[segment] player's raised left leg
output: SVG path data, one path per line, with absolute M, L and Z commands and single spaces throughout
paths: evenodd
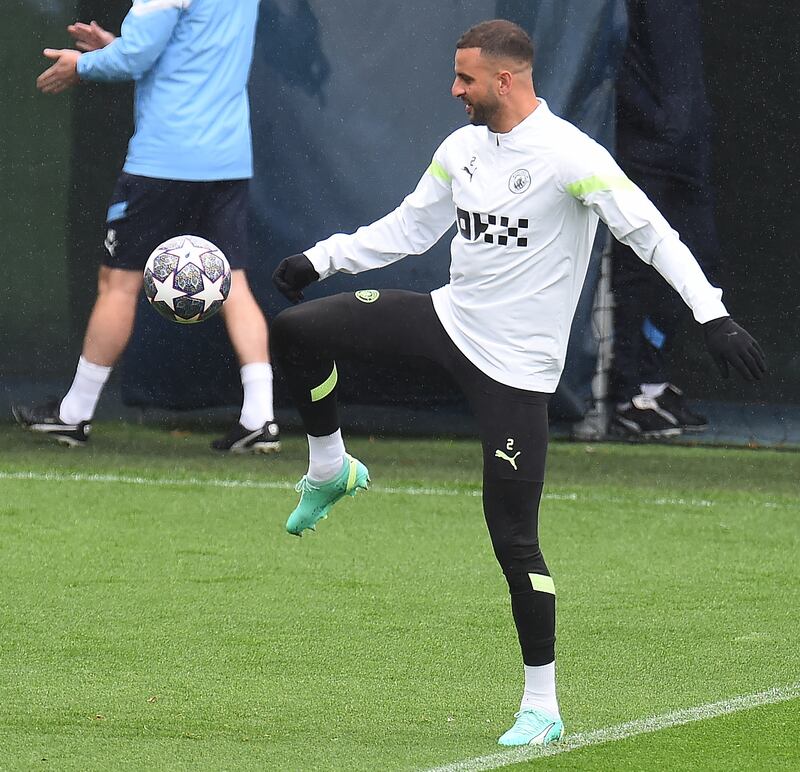
M 271 327 L 272 352 L 276 364 L 285 376 L 295 405 L 302 418 L 309 442 L 309 470 L 296 487 L 302 498 L 286 523 L 288 532 L 299 535 L 324 518 L 338 501 L 368 487 L 369 472 L 363 463 L 347 454 L 340 430 L 337 400 L 338 370 L 336 360 L 356 359 L 368 363 L 379 360 L 400 366 L 403 357 L 424 357 L 434 361 L 452 344 L 437 319 L 430 295 L 400 290 L 361 290 L 305 302 L 282 312 L 273 320 Z
M 288 309 L 277 316 L 272 325 L 272 348 L 275 359 L 285 375 L 295 404 L 303 419 L 309 446 L 309 464 L 307 474 L 302 477 L 295 487 L 301 498 L 286 522 L 286 529 L 291 534 L 301 536 L 304 530 L 314 530 L 317 523 L 327 517 L 333 506 L 345 496 L 352 496 L 369 486 L 369 472 L 363 463 L 347 454 L 340 430 L 337 401 L 338 372 L 333 356 L 351 354 L 359 338 L 348 329 L 353 317 L 348 311 L 349 299 L 336 296 L 310 302 Z
M 326 518 L 332 507 L 345 496 L 355 496 L 359 489 L 367 490 L 369 483 L 369 472 L 365 465 L 357 459 L 345 454 L 342 466 L 338 474 L 327 481 L 316 481 L 305 474 L 298 483 L 296 489 L 301 495 L 300 501 L 287 520 L 286 529 L 290 534 L 301 536 L 305 529 L 315 530 L 316 523 Z

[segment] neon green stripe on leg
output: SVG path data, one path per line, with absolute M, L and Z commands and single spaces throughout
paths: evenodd
M 555 595 L 555 591 L 553 579 L 550 576 L 530 573 L 529 577 L 534 591 L 543 592 Z
M 330 394 L 336 386 L 338 379 L 336 364 L 334 363 L 331 373 L 325 381 L 310 391 L 311 399 L 312 402 L 320 401 Z

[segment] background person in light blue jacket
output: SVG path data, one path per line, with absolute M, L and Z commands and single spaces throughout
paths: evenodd
M 98 295 L 91 314 L 73 384 L 62 401 L 31 407 L 14 405 L 14 414 L 20 424 L 73 447 L 88 442 L 90 423 L 104 385 L 131 337 L 145 259 L 160 242 L 187 232 L 213 241 L 227 256 L 233 269 L 232 289 L 222 311 L 227 330 L 240 364 L 244 396 L 240 419 L 227 436 L 212 443 L 216 450 L 239 452 L 272 452 L 281 447 L 272 406 L 272 372 L 268 355 L 266 320 L 252 293 L 246 278 L 248 187 L 252 171 L 252 150 L 247 83 L 252 58 L 259 0 L 134 0 L 117 37 L 96 24 L 77 23 L 67 27 L 78 49 L 45 49 L 44 55 L 54 63 L 38 77 L 37 86 L 44 94 L 57 94 L 82 81 L 135 81 L 135 130 L 108 209 L 104 259 L 99 272 Z

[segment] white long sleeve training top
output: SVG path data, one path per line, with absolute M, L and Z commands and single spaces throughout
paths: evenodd
M 351 234 L 336 234 L 305 251 L 322 280 L 339 271 L 354 274 L 389 264 L 409 254 L 423 254 L 456 222 L 458 231 L 451 242 L 450 282 L 431 293 L 437 316 L 454 343 L 475 366 L 499 383 L 531 391 L 554 392 L 563 370 L 570 328 L 587 270 L 599 217 L 618 240 L 631 247 L 643 262 L 653 265 L 685 301 L 700 324 L 727 314 L 720 291 L 709 283 L 692 254 L 646 196 L 626 177 L 607 150 L 568 122 L 554 115 L 540 98 L 538 107 L 511 131 L 498 135 L 484 126 L 465 126 L 444 139 L 415 190 L 391 213 Z

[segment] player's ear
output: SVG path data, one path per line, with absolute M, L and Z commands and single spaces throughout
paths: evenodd
M 497 78 L 498 92 L 502 95 L 509 93 L 512 83 L 513 77 L 510 71 L 505 70 L 498 72 Z

